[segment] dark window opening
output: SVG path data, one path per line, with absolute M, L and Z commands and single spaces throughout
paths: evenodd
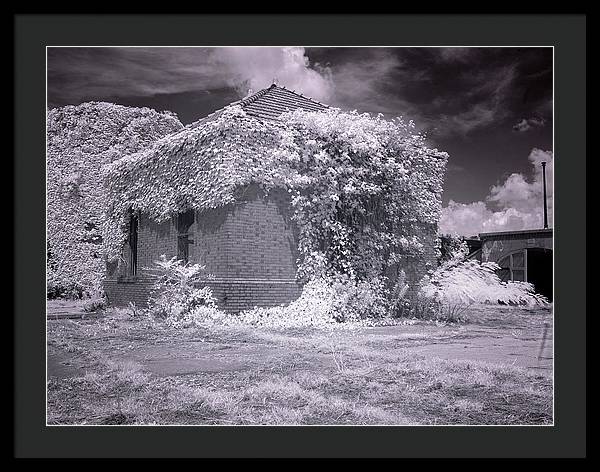
M 177 229 L 178 233 L 177 242 L 177 258 L 185 263 L 189 263 L 189 245 L 194 243 L 190 236 L 189 230 L 195 220 L 195 210 L 189 210 L 185 212 L 178 214 L 177 221 Z
M 133 276 L 137 275 L 138 254 L 137 253 L 138 233 L 138 229 L 139 223 L 137 214 L 131 214 L 130 218 L 129 227 L 129 233 L 128 242 L 130 251 L 129 270 L 129 275 Z

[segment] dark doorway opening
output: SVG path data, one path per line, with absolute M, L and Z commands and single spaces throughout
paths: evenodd
M 177 254 L 177 258 L 185 263 L 189 263 L 189 245 L 195 242 L 190 238 L 191 234 L 189 232 L 190 228 L 195 220 L 195 214 L 194 210 L 190 210 L 178 214 L 177 221 L 178 239 Z
M 553 265 L 552 250 L 539 248 L 527 248 L 527 280 L 534 285 L 536 292 L 546 296 L 551 302 L 553 297 Z
M 139 219 L 137 214 L 132 212 L 130 216 L 129 227 L 129 231 L 128 242 L 130 251 L 129 270 L 129 275 L 133 276 L 137 276 L 138 250 L 138 235 Z

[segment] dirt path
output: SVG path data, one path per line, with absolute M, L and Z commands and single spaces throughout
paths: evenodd
M 272 332 L 250 328 L 224 339 L 214 335 L 185 334 L 167 339 L 143 338 L 125 333 L 97 338 L 92 342 L 104 351 L 105 358 L 118 362 L 130 361 L 140 364 L 145 371 L 160 377 L 190 375 L 197 373 L 242 371 L 253 369 L 269 369 L 288 364 L 301 365 L 310 370 L 335 367 L 335 355 L 357 357 L 375 357 L 402 350 L 429 357 L 451 360 L 469 360 L 494 364 L 524 367 L 550 376 L 552 372 L 552 318 L 549 312 L 521 312 L 516 315 L 508 308 L 505 314 L 494 312 L 492 319 L 484 312 L 474 314 L 473 322 L 465 325 L 440 326 L 423 324 L 368 328 L 352 331 L 341 330 L 331 333 L 316 331 L 298 333 Z M 48 353 L 48 376 L 66 377 L 82 372 L 85 363 L 74 354 L 53 346 Z M 542 347 L 545 328 L 546 338 Z

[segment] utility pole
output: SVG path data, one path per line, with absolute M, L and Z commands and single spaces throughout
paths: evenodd
M 541 162 L 543 174 L 543 199 L 544 207 L 543 205 L 544 213 L 544 229 L 548 229 L 547 209 L 547 205 L 546 184 L 546 162 Z

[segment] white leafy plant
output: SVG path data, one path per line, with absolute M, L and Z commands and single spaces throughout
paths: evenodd
M 535 293 L 534 287 L 531 283 L 514 281 L 502 282 L 495 271 L 501 269 L 496 263 L 490 262 L 481 263 L 475 260 L 462 260 L 452 259 L 442 265 L 428 277 L 423 280 L 419 295 L 436 301 L 445 306 L 469 305 L 474 303 L 520 305 L 547 305 L 548 301 L 545 296 Z
M 151 147 L 105 166 L 109 194 L 104 231 L 104 249 L 108 261 L 117 260 L 126 238 L 127 220 L 130 210 L 140 211 L 159 223 L 188 208 L 200 211 L 219 207 L 235 202 L 235 189 L 254 183 L 266 190 L 281 188 L 290 193 L 294 220 L 299 230 L 299 274 L 305 281 L 318 279 L 321 275 L 316 266 L 324 257 L 327 276 L 343 273 L 357 280 L 371 280 L 381 275 L 397 256 L 419 256 L 428 242 L 422 235 L 422 226 L 433 227 L 440 217 L 443 176 L 448 154 L 427 147 L 425 137 L 417 133 L 413 123 L 333 109 L 317 113 L 298 110 L 284 115 L 279 122 L 261 122 L 249 116 L 239 106 L 229 106 L 211 120 L 194 125 L 155 142 Z
M 205 267 L 199 264 L 189 264 L 175 258 L 167 259 L 166 255 L 161 255 L 153 268 L 147 269 L 155 278 L 152 295 L 149 300 L 149 313 L 153 316 L 175 322 L 188 315 L 194 310 L 200 308 L 216 310 L 216 301 L 210 288 L 206 286 L 198 288 L 208 276 L 204 274 Z
M 303 288 L 301 296 L 287 306 L 258 307 L 236 314 L 228 313 L 218 310 L 215 305 L 209 304 L 197 306 L 188 310 L 179 310 L 176 316 L 172 315 L 166 318 L 167 323 L 174 327 L 251 326 L 280 329 L 313 327 L 314 328 L 351 328 L 358 323 L 384 318 L 388 311 L 388 301 L 386 297 L 383 281 L 359 282 L 352 280 L 346 276 L 333 277 L 323 277 L 309 281 Z
M 166 112 L 159 113 L 147 108 L 134 108 L 100 102 L 90 102 L 75 106 L 68 106 L 47 110 L 47 293 L 49 297 L 74 298 L 95 298 L 102 290 L 105 267 L 103 252 L 102 230 L 105 220 L 105 207 L 109 190 L 103 185 L 104 176 L 101 165 L 115 161 L 127 154 L 142 150 L 157 140 L 184 127 L 176 117 Z
M 288 305 L 268 308 L 257 308 L 240 313 L 238 318 L 242 323 L 273 328 L 326 327 L 338 326 L 342 323 L 349 324 L 367 319 L 383 318 L 387 315 L 388 305 L 384 284 L 381 279 L 375 279 L 369 282 L 353 280 L 347 276 L 338 275 L 337 277 L 322 277 L 306 282 L 300 297 Z

